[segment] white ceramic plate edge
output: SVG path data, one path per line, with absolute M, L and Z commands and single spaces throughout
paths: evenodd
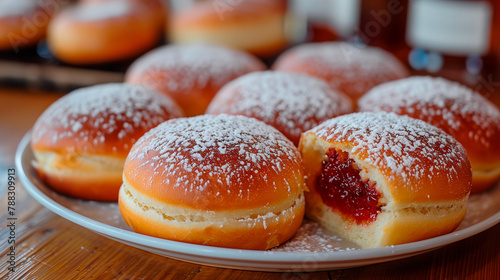
M 311 271 L 339 269 L 378 263 L 400 259 L 427 252 L 472 236 L 489 228 L 500 222 L 500 211 L 484 220 L 467 228 L 441 236 L 417 242 L 381 248 L 334 252 L 316 252 L 308 253 L 278 252 L 230 249 L 191 244 L 173 241 L 147 236 L 111 226 L 91 219 L 68 209 L 53 200 L 42 192 L 29 178 L 27 171 L 32 169 L 31 162 L 27 160 L 30 149 L 29 145 L 32 133 L 28 132 L 21 141 L 16 152 L 15 160 L 21 182 L 30 195 L 48 209 L 66 219 L 111 239 L 152 253 L 176 259 L 199 264 L 219 267 L 261 271 Z

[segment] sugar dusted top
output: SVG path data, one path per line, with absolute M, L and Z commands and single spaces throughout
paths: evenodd
M 150 86 L 163 89 L 168 92 L 176 92 L 186 94 L 190 94 L 193 88 L 202 88 L 214 87 L 218 89 L 231 80 L 239 76 L 252 71 L 262 70 L 266 67 L 258 59 L 246 53 L 221 47 L 199 44 L 193 45 L 170 45 L 153 50 L 132 64 L 127 74 L 129 80 L 138 77 Z
M 385 179 L 394 199 L 401 202 L 428 201 L 443 199 L 461 199 L 470 192 L 471 170 L 467 155 L 462 146 L 453 138 L 439 129 L 422 121 L 392 113 L 378 112 L 380 113 L 358 113 L 341 116 L 327 121 L 310 131 L 325 141 L 343 146 L 352 157 L 362 161 L 370 168 L 370 166 L 380 170 Z
M 242 0 L 238 1 L 221 2 L 203 1 L 197 1 L 187 9 L 174 14 L 173 19 L 173 24 L 185 27 L 203 27 L 203 28 L 215 26 L 226 25 L 232 21 L 240 22 L 243 21 L 254 20 L 259 17 L 266 16 L 270 14 L 284 14 L 286 11 L 285 1 L 279 0 Z
M 76 20 L 84 22 L 97 21 L 108 20 L 106 19 L 116 18 L 132 13 L 134 8 L 133 4 L 129 1 L 115 0 L 111 0 L 111 1 L 88 3 L 79 6 L 73 10 L 73 15 Z
M 359 101 L 360 110 L 367 111 L 387 111 L 409 116 L 423 120 L 442 129 L 457 139 L 469 151 L 487 156 L 500 140 L 500 110 L 476 92 L 464 86 L 441 78 L 423 77 L 412 77 L 377 86 Z
M 275 70 L 281 70 L 307 73 L 327 80 L 333 88 L 339 89 L 355 99 L 359 98 L 363 94 L 374 86 L 384 82 L 406 77 L 409 75 L 408 71 L 395 57 L 379 48 L 369 47 L 358 47 L 351 44 L 335 42 L 328 42 L 324 43 L 312 43 L 300 45 L 287 52 L 280 58 L 274 66 Z
M 135 141 L 149 129 L 168 119 L 182 116 L 182 112 L 179 108 L 171 99 L 155 92 L 149 91 L 142 87 L 128 84 L 104 84 L 76 90 L 63 97 L 51 105 L 39 118 L 34 126 L 32 138 L 32 145 L 41 149 L 46 149 L 70 152 L 101 153 L 108 154 L 110 149 L 116 154 L 125 157 Z
M 184 206 L 208 210 L 237 208 L 245 207 L 262 207 L 285 201 L 301 192 L 303 181 L 301 157 L 294 145 L 274 128 L 254 119 L 242 116 L 223 115 L 205 115 L 189 118 L 181 118 L 165 122 L 147 133 L 134 145 L 126 161 L 124 172 L 124 179 L 139 191 L 172 204 L 180 204 Z
M 301 133 L 314 127 L 323 121 L 336 116 L 352 112 L 352 103 L 346 96 L 331 89 L 324 81 L 302 74 L 272 71 L 256 72 L 245 75 L 235 80 L 223 88 L 216 96 L 207 110 L 207 113 L 223 113 L 248 116 L 256 118 L 275 127 L 296 144 L 298 144 Z

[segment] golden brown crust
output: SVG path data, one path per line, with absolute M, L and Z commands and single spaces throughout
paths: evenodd
M 4 0 L 0 7 L 2 10 L 0 14 L 0 49 L 5 50 L 12 49 L 16 50 L 19 48 L 30 46 L 35 44 L 45 36 L 48 24 L 53 16 L 54 8 L 41 1 L 23 0 Z M 12 9 L 9 14 L 9 7 L 13 8 Z
M 193 211 L 196 215 L 189 215 L 190 208 L 186 209 L 187 213 L 180 216 L 166 212 L 162 212 L 145 205 L 137 204 L 137 198 L 131 196 L 123 186 L 120 190 L 119 206 L 120 211 L 126 222 L 136 232 L 152 236 L 179 241 L 212 246 L 243 249 L 264 250 L 277 246 L 291 238 L 301 225 L 304 214 L 305 205 L 303 197 L 288 209 L 283 209 L 275 214 L 255 215 L 235 218 L 235 214 L 228 210 L 224 219 L 212 219 L 213 211 Z M 261 209 L 256 209 L 257 213 Z
M 74 91 L 63 97 L 51 105 L 37 120 L 34 126 L 31 144 L 34 151 L 52 151 L 60 154 L 70 152 L 78 154 L 111 155 L 124 159 L 133 145 L 145 132 L 166 120 L 183 116 L 182 110 L 169 98 L 140 86 L 127 84 L 113 83 L 82 88 Z
M 120 1 L 113 0 L 79 5 L 68 9 L 57 15 L 52 21 L 49 26 L 47 39 L 49 46 L 56 57 L 66 62 L 76 64 L 91 64 L 102 63 L 135 57 L 155 46 L 159 39 L 162 30 L 154 11 L 133 1 L 124 1 L 120 9 L 110 9 L 106 6 Z M 115 10 L 117 14 L 106 17 L 100 9 Z M 95 12 L 89 11 L 95 9 Z
M 452 137 L 440 130 L 422 121 L 390 113 L 358 113 L 342 116 L 325 122 L 303 135 L 304 142 L 299 145 L 299 150 L 303 150 L 306 138 L 318 140 L 325 149 L 330 145 L 345 151 L 365 168 L 377 170 L 383 177 L 392 201 L 398 203 L 413 203 L 446 200 L 457 200 L 462 199 L 470 193 L 472 176 L 470 163 L 463 147 Z
M 456 229 L 463 219 L 466 213 L 468 196 L 458 201 L 454 201 L 445 204 L 439 203 L 428 205 L 423 205 L 413 204 L 403 209 L 399 209 L 391 212 L 379 214 L 379 220 L 368 226 L 349 223 L 342 219 L 340 215 L 322 202 L 321 198 L 313 188 L 311 191 L 306 193 L 306 217 L 319 223 L 333 232 L 342 236 L 347 239 L 359 244 L 362 248 L 371 248 L 402 244 L 426 239 L 449 233 Z
M 403 78 L 409 76 L 409 72 L 406 67 L 391 54 L 380 49 L 371 47 L 358 47 L 344 43 L 312 43 L 300 45 L 287 51 L 280 56 L 273 66 L 273 70 L 279 70 L 303 73 L 320 78 L 326 81 L 335 89 L 339 90 L 347 95 L 355 102 L 370 89 L 375 86 L 382 83 Z
M 188 9 L 172 16 L 168 37 L 172 43 L 209 43 L 244 50 L 261 57 L 270 57 L 285 49 L 289 43 L 285 29 L 286 1 L 278 0 L 267 1 L 263 0 L 245 0 L 234 5 L 222 2 L 198 2 Z
M 119 200 L 120 209 L 125 220 L 135 231 L 154 236 L 175 240 L 215 246 L 250 249 L 266 249 L 276 246 L 290 238 L 300 226 L 305 208 L 303 194 L 304 180 L 300 155 L 294 145 L 275 129 L 264 123 L 248 117 L 224 115 L 203 115 L 196 117 L 175 119 L 164 123 L 146 133 L 134 146 L 126 160 Z
M 114 200 L 117 199 L 118 189 L 121 184 L 121 176 L 125 159 L 131 147 L 145 132 L 166 120 L 182 116 L 182 110 L 170 99 L 160 94 L 135 85 L 123 84 L 105 84 L 81 89 L 72 92 L 52 104 L 38 119 L 33 128 L 31 146 L 37 159 L 37 169 L 46 181 L 59 191 L 70 195 L 88 199 L 105 200 L 110 200 L 110 194 L 114 192 Z M 85 195 L 85 189 L 89 189 L 89 194 Z
M 365 248 L 379 247 L 416 241 L 451 232 L 458 226 L 466 213 L 468 197 L 471 189 L 472 175 L 466 152 L 460 144 L 446 133 L 422 121 L 390 113 L 358 113 L 335 118 L 326 122 L 302 135 L 299 147 L 304 161 L 306 182 L 310 191 L 306 193 L 306 216 Z M 332 206 L 331 201 L 324 201 L 317 188 L 317 178 L 322 171 L 323 162 L 327 160 L 330 149 L 345 152 L 353 162 L 353 167 L 359 170 L 360 179 L 369 181 L 379 195 L 375 220 L 366 222 L 351 219 L 337 207 Z
M 252 55 L 239 51 L 208 45 L 169 45 L 152 51 L 135 61 L 128 70 L 126 76 L 126 81 L 131 83 L 144 85 L 146 87 L 165 94 L 173 98 L 183 109 L 188 117 L 203 114 L 211 101 L 220 88 L 233 79 L 250 72 L 262 70 L 266 68 L 262 62 Z
M 296 193 L 303 187 L 300 177 L 295 171 L 302 167 L 295 162 L 282 158 L 286 168 L 281 173 L 269 172 L 274 167 L 270 165 L 263 165 L 259 167 L 255 167 L 249 172 L 237 174 L 238 187 L 227 186 L 226 182 L 228 176 L 219 172 L 215 174 L 195 174 L 208 166 L 214 170 L 227 168 L 227 166 L 237 166 L 241 164 L 237 159 L 228 157 L 221 157 L 220 165 L 215 162 L 201 163 L 200 167 L 194 167 L 193 172 L 186 171 L 173 174 L 164 173 L 160 176 L 151 178 L 139 175 L 129 179 L 133 172 L 140 172 L 144 174 L 154 174 L 156 166 L 146 165 L 142 162 L 127 160 L 124 171 L 124 176 L 130 180 L 131 184 L 146 194 L 167 203 L 175 205 L 187 205 L 189 207 L 217 211 L 217 210 L 230 209 L 241 207 L 263 207 L 267 205 L 280 202 L 291 194 Z M 209 189 L 201 191 L 187 191 L 189 184 L 183 188 L 167 188 L 164 182 L 181 180 L 188 182 L 195 181 L 216 182 L 220 183 L 211 185 Z M 181 158 L 188 158 L 186 152 L 177 154 Z M 206 157 L 208 153 L 200 153 L 200 157 Z M 173 169 L 173 163 L 165 169 Z M 151 185 L 140 187 L 142 183 Z M 151 153 L 151 159 L 155 154 Z M 145 162 L 149 162 L 146 157 Z M 207 200 L 207 196 L 212 198 Z
M 168 121 L 149 131 L 136 143 L 127 158 L 124 169 L 124 177 L 134 188 L 147 195 L 169 204 L 214 211 L 244 207 L 251 208 L 265 207 L 271 204 L 280 203 L 301 192 L 303 186 L 302 163 L 300 155 L 292 143 L 274 128 L 254 119 L 241 116 L 219 115 L 204 115 L 193 118 L 177 119 Z M 212 197 L 208 201 L 205 197 Z
M 160 28 L 160 29 L 164 29 L 164 27 L 166 23 L 168 15 L 168 9 L 167 5 L 162 1 L 164 0 L 121 0 L 124 1 L 129 1 L 134 2 L 139 5 L 146 8 L 146 9 L 150 9 L 155 18 L 157 18 L 157 23 Z M 92 3 L 101 2 L 114 1 L 112 0 L 81 0 L 80 3 Z
M 481 168 L 481 166 L 471 162 L 472 167 L 473 171 L 473 186 L 472 193 L 476 193 L 484 191 L 488 189 L 493 186 L 497 183 L 500 177 L 500 162 L 492 166 L 488 166 L 487 168 Z
M 278 14 L 283 16 L 286 11 L 286 1 L 280 0 L 245 0 L 233 6 L 228 4 L 206 1 L 202 1 L 197 3 L 188 9 L 179 13 L 174 16 L 172 24 L 184 27 L 197 27 L 216 28 L 225 25 L 239 24 L 254 20 L 258 21 L 260 17 L 266 17 L 270 14 Z
M 71 154 L 59 154 L 55 152 L 43 151 L 34 151 L 35 157 L 37 161 L 34 165 L 41 179 L 47 183 L 52 188 L 58 192 L 76 198 L 101 201 L 116 201 L 118 197 L 118 192 L 122 182 L 122 169 L 125 159 L 123 158 L 108 156 L 95 156 Z
M 353 109 L 350 99 L 346 96 L 330 88 L 327 83 L 319 79 L 302 74 L 277 71 L 263 71 L 248 74 L 234 80 L 220 90 L 210 104 L 206 112 L 208 114 L 225 114 L 249 116 L 260 120 L 276 128 L 296 145 L 298 145 L 301 133 L 314 127 L 326 120 L 344 114 L 351 113 Z
M 384 84 L 374 88 L 359 101 L 359 110 L 364 111 L 381 111 L 392 112 L 422 120 L 443 130 L 461 143 L 467 152 L 473 170 L 473 192 L 479 192 L 493 185 L 500 177 L 500 126 L 500 112 L 496 106 L 472 90 L 453 82 L 441 78 L 421 77 L 412 77 Z
M 150 89 L 164 93 L 175 100 L 183 110 L 187 116 L 193 116 L 202 114 L 206 109 L 209 104 L 220 88 L 219 86 L 211 84 L 205 85 L 199 85 L 203 88 L 198 88 L 198 84 L 192 84 L 193 87 L 188 92 L 181 90 L 173 90 L 168 87 L 168 81 L 172 79 L 177 75 L 176 71 L 170 71 L 156 68 L 152 68 L 137 75 L 131 74 L 126 79 L 128 83 L 143 85 Z

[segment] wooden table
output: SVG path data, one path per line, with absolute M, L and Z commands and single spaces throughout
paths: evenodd
M 0 279 L 240 279 L 402 279 L 406 280 L 417 279 L 500 279 L 500 224 L 475 236 L 434 251 L 402 260 L 346 270 L 308 273 L 265 273 L 216 268 L 182 262 L 151 254 L 108 239 L 70 222 L 54 214 L 30 197 L 17 180 L 15 201 L 16 205 L 15 251 L 16 267 L 15 272 L 9 272 L 8 265 L 10 245 L 8 241 L 11 234 L 8 226 L 7 197 L 6 192 L 8 168 L 14 168 L 14 158 L 15 150 L 20 139 L 32 126 L 36 119 L 47 106 L 62 95 L 59 94 L 7 89 L 0 89 L 0 193 L 2 197 L 0 201 L 0 221 L 2 225 L 0 237 Z

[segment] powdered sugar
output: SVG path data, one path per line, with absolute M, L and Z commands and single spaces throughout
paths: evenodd
M 291 73 L 271 71 L 255 72 L 243 76 L 226 85 L 216 96 L 207 110 L 207 113 L 216 113 L 239 114 L 254 117 L 275 127 L 297 144 L 301 133 L 312 128 L 327 119 L 343 114 L 350 113 L 352 109 L 352 105 L 349 99 L 343 95 L 334 91 L 323 81 L 306 75 Z
M 328 141 L 347 142 L 352 143 L 351 155 L 366 154 L 363 158 L 366 162 L 382 169 L 389 168 L 391 175 L 388 179 L 391 181 L 398 180 L 405 182 L 416 179 L 421 179 L 425 176 L 431 177 L 436 174 L 446 174 L 450 183 L 464 175 L 459 174 L 455 166 L 468 163 L 466 152 L 458 142 L 446 133 L 422 121 L 404 116 L 400 116 L 393 113 L 381 113 L 358 113 L 342 116 L 325 122 L 311 130 L 319 137 Z M 434 167 L 429 171 L 429 166 Z
M 97 21 L 104 20 L 112 18 L 120 17 L 132 12 L 133 8 L 132 2 L 128 1 L 118 0 L 109 1 L 90 3 L 85 3 L 87 4 L 77 6 L 73 11 L 75 19 L 79 21 Z
M 270 250 L 272 252 L 295 252 L 299 253 L 316 252 L 334 252 L 358 250 L 359 246 L 342 238 L 325 231 L 318 223 L 305 219 L 301 226 L 292 239 L 285 243 L 277 247 Z
M 226 23 L 223 21 L 244 21 L 272 13 L 274 13 L 278 10 L 284 13 L 284 6 L 283 1 L 255 0 L 239 0 L 237 1 L 196 1 L 192 4 L 187 2 L 185 6 L 178 7 L 183 1 L 171 1 L 176 7 L 172 10 L 180 12 L 174 14 L 174 22 L 197 22 L 198 25 L 203 25 L 204 23 L 217 16 L 217 20 L 221 20 L 219 24 Z
M 259 60 L 252 56 L 243 52 L 215 46 L 198 44 L 194 45 L 170 45 L 162 47 L 152 51 L 133 63 L 126 76 L 146 76 L 151 75 L 149 79 L 143 79 L 153 84 L 157 84 L 155 88 L 164 88 L 171 92 L 178 92 L 186 94 L 190 94 L 190 89 L 195 88 L 204 88 L 210 86 L 220 87 L 231 80 L 246 73 L 257 70 L 262 70 L 266 67 Z M 161 78 L 157 78 L 158 74 Z
M 380 85 L 374 88 L 359 101 L 360 111 L 388 111 L 411 116 L 420 119 L 437 126 L 454 136 L 462 135 L 464 130 L 471 130 L 470 135 L 465 136 L 471 139 L 475 139 L 478 145 L 482 145 L 486 147 L 497 145 L 492 138 L 496 131 L 500 131 L 500 111 L 491 103 L 470 89 L 459 84 L 441 78 L 421 77 L 412 77 Z
M 72 139 L 76 142 L 82 143 L 84 150 L 95 151 L 95 146 L 102 144 L 109 138 L 114 139 L 119 138 L 122 145 L 127 145 L 129 149 L 136 139 L 129 139 L 136 136 L 137 131 L 146 131 L 171 117 L 181 117 L 182 113 L 176 104 L 168 98 L 159 94 L 147 90 L 139 86 L 124 84 L 104 84 L 77 90 L 63 97 L 50 106 L 39 118 L 34 128 L 32 142 L 36 143 L 45 139 L 46 145 L 57 145 L 66 139 Z M 69 146 L 64 149 L 73 150 L 83 147 Z
M 348 43 L 328 42 L 326 43 L 312 43 L 300 45 L 287 52 L 279 59 L 275 65 L 275 69 L 278 70 L 302 72 L 323 78 L 329 79 L 328 81 L 332 87 L 342 90 L 347 94 L 354 97 L 359 97 L 374 86 L 384 82 L 409 76 L 407 69 L 394 57 L 390 54 L 380 49 L 371 47 L 357 47 Z
M 141 167 L 154 166 L 146 171 L 152 175 L 161 174 L 165 179 L 165 183 L 174 188 L 181 188 L 195 197 L 204 197 L 199 193 L 209 188 L 220 192 L 235 193 L 240 197 L 247 197 L 249 189 L 246 185 L 256 182 L 278 183 L 274 181 L 268 181 L 267 173 L 271 172 L 276 175 L 286 171 L 289 176 L 279 176 L 278 185 L 290 187 L 288 182 L 295 181 L 301 176 L 300 172 L 292 171 L 300 165 L 300 154 L 290 141 L 274 128 L 254 119 L 241 116 L 221 115 L 209 115 L 171 120 L 162 124 L 145 134 L 134 146 L 126 161 L 136 161 L 140 163 L 136 174 L 141 173 Z M 229 186 L 221 189 L 215 186 L 225 185 Z M 263 168 L 268 170 L 261 173 Z

